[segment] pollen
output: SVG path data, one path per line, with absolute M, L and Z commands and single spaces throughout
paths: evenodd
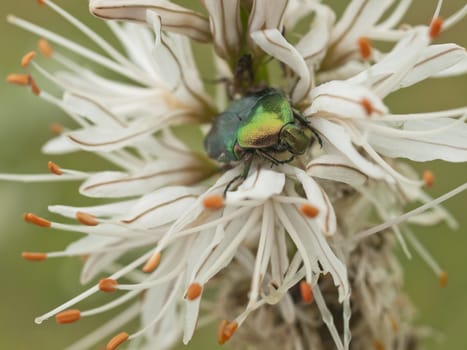
M 383 343 L 379 340 L 375 339 L 373 342 L 374 349 L 377 350 L 385 350 L 386 348 Z
M 306 216 L 310 218 L 314 218 L 318 216 L 319 214 L 319 209 L 316 207 L 308 204 L 304 204 L 300 207 L 300 211 Z
M 35 81 L 32 77 L 30 80 L 31 91 L 32 91 L 34 95 L 38 96 L 40 93 L 40 89 L 35 82 Z
M 21 254 L 23 259 L 31 261 L 42 261 L 47 259 L 47 255 L 46 253 L 28 252 L 24 252 Z
M 305 281 L 301 281 L 300 286 L 300 291 L 302 299 L 305 304 L 309 304 L 313 302 L 313 294 L 312 289 L 310 284 Z
M 78 211 L 76 214 L 76 219 L 81 223 L 88 226 L 96 226 L 100 223 L 99 222 L 94 215 L 91 214 Z
M 441 17 L 438 17 L 433 19 L 430 25 L 429 34 L 429 35 L 432 40 L 438 37 L 440 34 L 442 30 L 443 20 Z
M 221 209 L 224 205 L 224 198 L 223 200 L 222 196 L 213 194 L 213 195 L 206 196 L 203 200 L 203 206 L 208 209 L 216 210 Z
M 423 180 L 426 186 L 429 187 L 433 186 L 435 179 L 434 173 L 433 172 L 429 170 L 425 170 L 423 174 Z
M 63 133 L 64 127 L 59 123 L 51 123 L 49 127 L 50 132 L 56 135 L 59 135 Z
M 447 286 L 448 280 L 448 276 L 446 272 L 444 271 L 442 271 L 439 275 L 439 283 L 441 288 L 445 288 Z
M 53 53 L 53 49 L 52 47 L 46 39 L 40 38 L 37 45 L 40 52 L 46 57 L 51 57 Z
M 372 54 L 372 46 L 371 42 L 368 38 L 364 37 L 361 37 L 358 39 L 358 43 L 360 54 L 362 58 L 362 59 L 366 60 L 370 58 Z
M 106 292 L 112 292 L 116 291 L 118 283 L 115 279 L 105 278 L 100 280 L 98 286 L 101 291 Z
M 224 320 L 220 323 L 217 334 L 218 338 L 218 343 L 221 345 L 225 344 L 233 335 L 238 327 L 238 323 L 234 321 L 232 322 L 226 321 L 228 320 Z
M 23 86 L 27 86 L 29 85 L 31 80 L 31 76 L 27 74 L 17 74 L 13 73 L 13 74 L 8 75 L 6 81 L 9 83 L 15 84 Z
M 129 334 L 125 332 L 122 332 L 118 334 L 109 341 L 106 346 L 106 350 L 114 350 L 128 339 L 129 335 Z
M 77 321 L 81 318 L 81 314 L 80 310 L 76 309 L 71 309 L 59 313 L 55 316 L 56 322 L 59 324 L 64 324 L 73 323 Z
M 60 166 L 59 166 L 55 163 L 51 161 L 49 161 L 48 164 L 48 168 L 50 172 L 56 175 L 62 175 L 62 172 Z
M 23 216 L 24 220 L 28 222 L 36 225 L 42 227 L 51 227 L 51 223 L 50 221 L 36 215 L 32 213 L 25 213 Z
M 203 287 L 198 283 L 192 283 L 188 288 L 186 292 L 185 298 L 191 301 L 196 299 L 199 298 L 202 293 L 203 289 Z
M 23 56 L 21 60 L 21 67 L 23 67 L 24 68 L 28 66 L 31 61 L 35 58 L 36 54 L 36 52 L 34 51 L 30 51 Z
M 142 270 L 143 272 L 148 273 L 149 273 L 155 270 L 159 264 L 160 262 L 161 256 L 160 252 L 157 252 L 147 261 Z
M 363 108 L 368 116 L 370 116 L 374 111 L 374 109 L 372 103 L 366 98 L 362 98 L 364 99 L 361 99 L 360 103 Z

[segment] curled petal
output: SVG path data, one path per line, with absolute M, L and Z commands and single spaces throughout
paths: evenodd
M 202 15 L 198 13 L 164 0 L 91 0 L 89 5 L 91 13 L 100 18 L 115 20 L 123 20 L 141 22 L 146 23 L 146 11 L 150 10 L 156 12 L 161 18 L 162 29 L 183 34 L 195 40 L 203 42 L 207 42 L 211 40 L 211 35 L 208 20 Z
M 235 191 L 229 191 L 227 194 L 227 200 L 230 201 L 254 199 L 263 200 L 271 197 L 276 194 L 280 194 L 285 184 L 285 175 L 268 168 L 269 167 L 265 166 L 257 169 L 248 176 L 239 188 Z
M 310 73 L 304 60 L 296 48 L 291 45 L 282 35 L 277 29 L 269 29 L 267 30 L 262 30 L 251 33 L 252 38 L 258 46 L 270 55 L 289 66 L 297 75 L 299 79 L 292 95 L 293 102 L 297 102 L 304 98 L 308 93 L 311 87 Z

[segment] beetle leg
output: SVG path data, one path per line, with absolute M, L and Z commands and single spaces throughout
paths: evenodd
M 223 192 L 223 196 L 225 199 L 227 193 L 229 189 L 237 180 L 241 179 L 245 180 L 248 175 L 252 163 L 253 157 L 253 153 L 249 153 L 246 157 L 244 168 L 242 173 L 236 176 L 230 181 L 229 182 Z

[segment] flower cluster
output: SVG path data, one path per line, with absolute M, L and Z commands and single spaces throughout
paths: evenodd
M 202 0 L 202 9 L 192 10 L 165 0 L 89 0 L 90 12 L 106 22 L 125 52 L 116 49 L 98 34 L 50 0 L 37 1 L 49 7 L 82 32 L 106 54 L 102 55 L 51 31 L 11 15 L 8 21 L 41 37 L 38 50 L 64 68 L 54 73 L 43 67 L 33 51 L 23 56 L 22 65 L 29 73 L 8 75 L 7 81 L 32 88 L 33 93 L 64 111 L 77 124 L 74 130 L 57 130 L 59 134 L 45 144 L 42 151 L 53 156 L 80 151 L 93 152 L 119 169 L 93 172 L 64 168 L 50 161 L 50 175 L 0 175 L 3 180 L 65 180 L 82 181 L 78 192 L 87 197 L 113 199 L 109 204 L 84 207 L 49 205 L 49 211 L 78 221 L 74 224 L 51 221 L 27 212 L 25 220 L 39 226 L 81 233 L 85 236 L 59 252 L 23 253 L 23 258 L 36 261 L 57 257 L 86 256 L 80 277 L 83 284 L 102 278 L 79 295 L 39 317 L 38 324 L 52 317 L 63 324 L 127 305 L 116 318 L 69 348 L 84 349 L 108 336 L 107 349 L 114 349 L 128 340 L 142 348 L 168 349 L 180 338 L 189 343 L 197 325 L 224 316 L 218 331 L 219 344 L 228 341 L 240 326 L 269 320 L 261 338 L 267 344 L 266 330 L 278 330 L 283 339 L 274 345 L 279 349 L 350 349 L 351 333 L 364 334 L 361 328 L 350 327 L 351 309 L 357 308 L 373 340 L 388 349 L 407 341 L 410 332 L 391 332 L 380 316 L 386 314 L 392 326 L 403 319 L 389 312 L 397 296 L 389 291 L 399 280 L 390 271 L 395 265 L 386 241 L 378 245 L 366 237 L 390 229 L 407 252 L 409 244 L 426 259 L 444 283 L 447 276 L 402 222 L 430 225 L 443 219 L 454 226 L 454 221 L 438 204 L 467 188 L 464 184 L 434 202 L 422 189 L 432 184 L 435 176 L 426 171 L 421 178 L 397 157 L 422 162 L 437 159 L 453 162 L 467 161 L 467 107 L 426 113 L 392 114 L 383 101 L 387 95 L 428 78 L 460 75 L 467 71 L 467 51 L 456 44 L 432 44 L 434 39 L 461 20 L 467 13 L 467 6 L 445 19 L 440 18 L 441 0 L 427 26 L 398 26 L 411 1 L 352 0 L 338 21 L 332 8 L 317 1 L 291 0 L 232 0 Z M 305 153 L 289 157 L 252 150 L 250 160 L 224 163 L 211 159 L 197 146 L 228 104 L 270 86 L 284 91 L 291 108 L 317 137 Z M 192 42 L 211 43 L 214 53 L 211 74 L 220 78 L 214 92 L 205 86 L 192 51 Z M 119 294 L 111 302 L 86 311 L 72 307 L 99 292 Z M 51 47 L 49 42 L 108 70 L 111 74 L 97 74 Z M 138 316 L 142 326 L 136 333 L 117 332 Z M 59 96 L 49 93 L 38 79 L 54 83 L 63 93 Z M 392 44 L 388 52 L 377 50 L 372 41 Z M 423 203 L 421 207 L 403 214 L 405 203 Z M 374 211 L 382 224 L 370 227 L 369 218 Z M 332 341 L 318 343 L 318 335 L 324 331 Z M 367 348 L 366 340 L 355 339 L 356 348 Z M 218 292 L 219 298 L 212 297 L 207 288 Z M 306 312 L 312 302 L 318 309 Z

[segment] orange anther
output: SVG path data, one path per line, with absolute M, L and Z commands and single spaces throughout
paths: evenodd
M 80 310 L 76 309 L 71 309 L 59 313 L 55 316 L 56 322 L 59 324 L 64 324 L 71 323 L 75 322 L 79 320 L 81 316 Z
M 221 345 L 225 344 L 233 335 L 238 327 L 238 323 L 234 321 L 232 322 L 226 321 L 228 320 L 224 320 L 220 323 L 217 334 L 218 339 L 218 343 Z
M 45 5 L 45 0 L 36 0 L 36 2 L 40 5 Z
M 42 261 L 47 259 L 47 254 L 43 253 L 25 252 L 22 253 L 22 258 L 26 259 L 24 260 L 35 261 Z
M 107 344 L 106 346 L 106 350 L 115 350 L 116 348 L 127 340 L 129 336 L 129 334 L 125 332 L 121 332 L 110 340 Z
M 18 85 L 27 86 L 29 85 L 31 80 L 31 76 L 27 74 L 13 74 L 15 73 L 8 75 L 6 81 L 9 83 L 17 84 Z
M 439 281 L 440 287 L 445 288 L 448 282 L 448 276 L 446 272 L 442 271 L 439 275 Z
M 38 43 L 37 45 L 40 52 L 46 57 L 51 57 L 53 53 L 53 49 L 47 40 L 43 39 L 39 39 Z
M 302 299 L 304 302 L 304 303 L 308 304 L 312 303 L 313 299 L 313 294 L 312 289 L 310 284 L 305 281 L 301 281 L 300 286 L 300 291 Z
M 36 225 L 42 227 L 51 227 L 51 222 L 34 214 L 30 213 L 25 213 L 23 216 L 24 220 L 28 222 Z
M 198 283 L 192 283 L 188 288 L 185 295 L 185 298 L 191 301 L 196 299 L 200 297 L 201 293 L 202 295 L 203 287 Z
M 372 103 L 366 98 L 362 98 L 360 102 L 361 105 L 365 111 L 368 116 L 369 116 L 373 113 L 374 109 Z
M 206 196 L 203 200 L 203 206 L 208 209 L 216 210 L 222 208 L 224 205 L 224 200 L 222 196 L 213 194 L 213 195 Z
M 21 61 L 21 65 L 23 68 L 27 67 L 32 60 L 33 60 L 36 55 L 36 52 L 32 51 L 30 51 L 22 57 Z
M 99 224 L 99 223 L 95 216 L 91 214 L 78 211 L 76 214 L 76 219 L 81 223 L 88 226 L 95 226 Z
M 40 94 L 40 90 L 36 83 L 35 82 L 35 81 L 32 77 L 30 80 L 31 91 L 32 91 L 34 95 L 38 96 Z
M 379 340 L 375 339 L 373 342 L 373 345 L 376 350 L 384 350 L 386 349 L 383 343 Z
M 435 179 L 434 173 L 433 172 L 429 170 L 425 170 L 423 174 L 423 180 L 426 186 L 429 187 L 433 186 Z
M 63 131 L 64 129 L 62 125 L 58 123 L 53 123 L 49 125 L 49 129 L 53 134 L 60 135 Z
M 437 38 L 440 34 L 442 29 L 443 21 L 444 20 L 440 17 L 438 17 L 433 19 L 430 25 L 429 34 L 430 38 L 433 39 Z
M 153 271 L 156 269 L 160 262 L 161 256 L 160 252 L 156 252 L 158 253 L 153 254 L 151 258 L 147 261 L 142 270 L 143 272 L 148 273 Z
M 101 291 L 106 292 L 112 292 L 116 291 L 116 287 L 118 284 L 118 282 L 114 279 L 106 278 L 100 280 L 98 286 Z
M 319 210 L 317 207 L 307 204 L 303 204 L 300 208 L 301 212 L 306 216 L 310 218 L 314 218 L 318 216 L 319 214 Z
M 56 175 L 62 175 L 62 172 L 60 166 L 59 166 L 55 163 L 51 161 L 49 161 L 48 164 L 48 168 L 50 172 Z
M 369 39 L 365 37 L 360 37 L 357 42 L 358 42 L 359 49 L 361 57 L 365 60 L 366 60 L 371 57 L 372 53 L 372 45 Z

